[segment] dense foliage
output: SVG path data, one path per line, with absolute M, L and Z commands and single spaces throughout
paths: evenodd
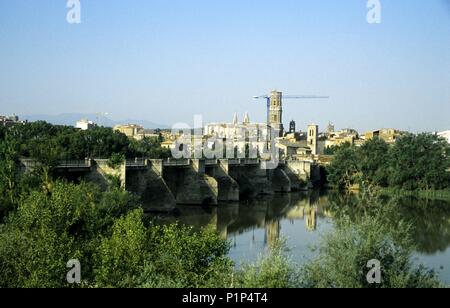
M 45 186 L 47 191 L 51 189 L 52 170 L 60 161 L 71 160 L 83 160 L 87 158 L 105 158 L 110 160 L 113 165 L 117 164 L 127 158 L 143 157 L 153 159 L 170 157 L 170 151 L 161 147 L 162 138 L 146 138 L 140 141 L 129 139 L 123 134 L 104 127 L 95 127 L 86 131 L 79 130 L 72 127 L 51 125 L 45 122 L 34 122 L 7 128 L 0 126 L 0 222 L 13 209 L 18 206 L 19 197 L 38 187 Z M 36 168 L 35 172 L 25 174 L 21 172 L 19 158 L 31 158 L 41 163 L 40 167 Z
M 432 288 L 441 286 L 436 274 L 422 266 L 417 266 L 411 261 L 413 246 L 407 233 L 408 227 L 400 224 L 394 228 L 384 223 L 381 217 L 365 216 L 360 222 L 356 223 L 346 219 L 340 221 L 335 232 L 327 234 L 324 238 L 318 257 L 304 267 L 302 276 L 303 286 L 319 288 Z M 372 260 L 380 261 L 381 268 L 381 283 L 369 283 L 367 276 L 369 272 L 368 263 Z
M 45 122 L 35 122 L 22 125 L 17 125 L 6 130 L 3 134 L 8 136 L 16 142 L 18 147 L 18 156 L 37 159 L 49 165 L 56 160 L 83 160 L 86 158 L 109 158 L 114 154 L 118 154 L 123 155 L 128 158 L 143 157 L 152 158 L 165 158 L 169 156 L 169 152 L 160 147 L 161 138 L 146 138 L 141 141 L 131 140 L 125 135 L 110 128 L 96 126 L 91 129 L 85 131 L 76 129 L 68 126 L 57 126 L 49 124 Z
M 17 209 L 7 218 L 6 222 L 0 229 L 0 287 L 61 287 L 68 286 L 66 279 L 66 263 L 72 259 L 79 259 L 82 265 L 83 286 L 112 287 L 164 286 L 174 286 L 178 287 L 216 285 L 222 277 L 232 270 L 232 263 L 226 256 L 228 249 L 228 243 L 219 239 L 215 233 L 208 231 L 197 233 L 188 228 L 176 226 L 157 226 L 145 221 L 142 210 L 136 207 L 137 201 L 128 193 L 118 190 L 101 192 L 94 186 L 86 184 L 73 185 L 56 182 L 50 194 L 43 191 L 35 191 L 21 201 Z
M 331 165 L 328 169 L 328 180 L 331 185 L 341 189 L 350 189 L 355 186 L 364 189 L 374 187 L 390 187 L 408 190 L 434 190 L 450 188 L 450 147 L 446 140 L 430 134 L 422 134 L 416 135 L 408 134 L 400 138 L 394 145 L 390 146 L 380 139 L 374 139 L 367 142 L 362 147 L 355 147 L 348 144 L 341 146 L 336 152 Z

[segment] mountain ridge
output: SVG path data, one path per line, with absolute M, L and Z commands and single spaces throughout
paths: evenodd
M 117 120 L 112 119 L 105 116 L 99 116 L 95 114 L 85 113 L 87 114 L 79 113 L 61 113 L 63 114 L 53 115 L 39 114 L 31 115 L 21 115 L 19 119 L 30 121 L 28 122 L 44 121 L 56 125 L 75 126 L 77 121 L 79 121 L 82 119 L 86 119 L 94 122 L 99 125 L 107 127 L 113 127 L 117 125 L 124 124 L 137 124 L 142 126 L 147 129 L 166 129 L 170 127 L 167 125 L 161 124 L 146 120 L 137 120 L 133 119 Z

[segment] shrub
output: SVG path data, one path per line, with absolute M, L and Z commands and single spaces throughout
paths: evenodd
M 407 236 L 407 227 L 400 224 L 395 228 L 387 227 L 378 217 L 366 217 L 359 223 L 353 223 L 348 220 L 342 221 L 335 232 L 326 235 L 320 249 L 319 256 L 302 269 L 303 287 L 340 288 L 420 288 L 439 287 L 440 283 L 434 272 L 426 269 L 422 266 L 416 266 L 412 263 L 411 258 L 413 247 Z M 381 284 L 370 284 L 367 279 L 368 270 L 367 265 L 370 260 L 379 260 L 382 266 L 381 273 L 382 280 Z
M 244 288 L 292 288 L 299 287 L 301 283 L 299 267 L 291 261 L 288 255 L 288 251 L 285 247 L 285 242 L 281 241 L 268 248 L 267 255 L 262 255 L 257 262 L 250 264 L 244 264 L 241 270 L 237 272 L 236 286 Z

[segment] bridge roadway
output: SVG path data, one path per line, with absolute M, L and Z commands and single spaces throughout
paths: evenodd
M 204 204 L 215 205 L 226 202 L 235 202 L 241 199 L 261 195 L 268 195 L 276 193 L 284 193 L 311 188 L 313 182 L 320 180 L 320 173 L 316 164 L 309 160 L 292 160 L 280 161 L 277 168 L 272 170 L 266 170 L 261 167 L 263 162 L 259 159 L 173 159 L 159 160 L 140 158 L 127 160 L 118 166 L 114 167 L 109 164 L 109 160 L 103 159 L 88 159 L 80 161 L 62 161 L 53 169 L 58 177 L 70 179 L 82 179 L 97 183 L 102 189 L 106 189 L 110 186 L 112 177 L 118 178 L 123 188 L 140 196 L 144 204 L 148 204 L 152 207 L 172 207 L 177 204 L 204 205 Z M 23 173 L 38 168 L 39 163 L 30 159 L 21 159 Z

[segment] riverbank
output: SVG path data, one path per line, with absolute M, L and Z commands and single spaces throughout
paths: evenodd
M 417 190 L 411 191 L 392 188 L 383 188 L 379 190 L 381 195 L 399 197 L 415 197 L 419 198 L 439 200 L 446 201 L 450 201 L 450 189 L 442 190 Z

